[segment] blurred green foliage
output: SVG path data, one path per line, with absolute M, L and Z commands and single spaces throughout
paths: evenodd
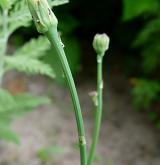
M 130 56 L 130 60 L 127 65 L 127 69 L 134 68 L 136 73 L 138 67 L 139 71 L 138 76 L 134 78 L 134 84 L 132 92 L 134 97 L 133 98 L 134 105 L 139 109 L 142 108 L 147 109 L 155 103 L 159 103 L 160 99 L 160 77 L 159 79 L 160 60 L 160 0 L 122 0 L 123 2 L 122 11 L 123 9 L 122 19 L 124 23 L 134 22 L 138 24 L 137 19 L 144 25 L 140 26 L 137 26 L 137 29 L 128 29 L 123 31 L 122 34 L 117 30 L 119 34 L 116 35 L 114 30 L 119 27 L 116 21 L 119 21 L 121 4 L 119 0 L 102 0 L 101 2 L 88 0 L 88 1 L 83 0 L 75 1 L 77 0 L 72 0 L 70 4 L 63 7 L 53 8 L 59 20 L 59 30 L 63 43 L 64 43 L 67 56 L 73 75 L 81 68 L 80 64 L 81 52 L 81 43 L 80 39 L 75 37 L 74 33 L 78 28 L 78 33 L 85 35 L 87 40 L 96 32 L 107 32 L 111 33 L 112 44 L 114 44 L 115 40 L 124 43 L 130 44 L 133 50 L 139 50 L 141 57 L 138 62 L 137 59 Z M 64 84 L 65 82 L 61 68 L 56 53 L 53 54 L 53 52 L 49 46 L 48 42 L 42 37 L 36 37 L 38 35 L 33 32 L 33 27 L 31 24 L 31 18 L 26 6 L 24 0 L 19 1 L 17 0 L 11 0 L 9 7 L 9 20 L 8 36 L 12 35 L 11 42 L 14 40 L 17 51 L 8 54 L 5 58 L 5 72 L 15 69 L 28 74 L 40 74 L 48 76 L 52 78 L 56 76 L 57 81 Z M 56 6 L 69 2 L 66 0 L 48 0 L 52 6 Z M 3 39 L 4 35 L 2 30 L 0 30 L 0 50 L 3 50 L 5 44 Z M 2 8 L 0 10 L 0 28 L 2 28 L 3 23 Z M 136 34 L 132 43 L 124 41 L 128 38 Z M 155 119 L 156 114 L 152 111 L 149 111 L 150 118 Z M 12 140 L 18 142 L 13 135 L 5 134 L 9 137 L 13 137 Z M 10 96 L 14 100 L 16 96 L 13 96 L 7 91 Z M 12 133 L 7 124 L 8 132 Z M 23 26 L 28 27 L 23 30 Z M 36 38 L 32 38 L 33 34 Z M 129 31 L 130 34 L 126 35 Z M 22 41 L 24 45 L 22 47 Z M 133 33 L 130 31 L 134 30 Z M 0 137 L 2 137 L 1 132 Z M 16 30 L 20 29 L 20 31 Z M 92 1 L 92 8 L 91 4 Z
M 70 37 L 70 38 L 64 35 L 63 36 L 63 42 L 65 46 L 65 50 L 68 61 L 72 72 L 74 75 L 80 68 L 80 53 L 81 51 L 79 41 L 74 37 Z M 55 76 L 56 81 L 61 84 L 64 85 L 66 85 L 66 79 L 64 77 L 62 68 L 61 67 L 60 68 L 61 64 L 59 60 L 58 56 L 55 50 L 51 50 L 53 49 L 51 48 L 45 53 L 47 54 L 43 57 L 43 61 L 44 61 L 49 64 L 50 64 L 51 67 L 54 68 Z
M 47 165 L 54 164 L 55 164 L 53 159 L 53 155 L 57 154 L 61 154 L 64 153 L 64 148 L 59 146 L 50 146 L 52 147 L 48 147 L 40 149 L 37 153 L 38 158 L 40 159 L 42 163 Z
M 47 104 L 51 101 L 46 97 L 31 96 L 30 94 L 24 93 L 14 95 L 10 93 L 7 89 L 3 89 L 3 87 L 1 83 L 6 73 L 11 70 L 15 70 L 31 75 L 39 74 L 44 75 L 51 78 L 55 78 L 55 74 L 53 69 L 50 64 L 42 60 L 43 57 L 50 48 L 49 42 L 45 38 L 41 36 L 37 38 L 32 38 L 27 42 L 20 46 L 10 53 L 9 48 L 10 48 L 10 44 L 9 40 L 14 33 L 18 29 L 22 27 L 27 27 L 31 26 L 31 21 L 32 19 L 27 6 L 25 0 L 12 0 L 8 1 L 2 1 L 0 4 L 0 139 L 3 139 L 17 143 L 19 143 L 18 136 L 10 129 L 10 125 L 13 120 L 17 117 L 31 110 L 39 105 Z M 51 6 L 56 6 L 69 2 L 66 0 L 56 0 L 54 1 L 50 1 Z M 13 48 L 16 45 L 12 45 Z M 16 35 L 19 36 L 19 34 Z
M 140 79 L 135 80 L 135 87 L 134 87 L 132 92 L 134 96 L 134 105 L 138 108 L 148 108 L 151 104 L 154 101 L 158 101 L 160 99 L 159 95 L 160 91 L 160 85 L 157 81 L 142 79 L 138 78 Z
M 81 47 L 79 39 L 73 35 L 74 30 L 79 26 L 79 22 L 72 16 L 68 13 L 65 14 L 65 18 L 64 15 L 63 17 L 64 13 L 58 13 L 58 15 L 61 21 L 59 21 L 59 33 L 61 36 L 62 42 L 64 45 L 64 47 L 69 64 L 73 75 L 79 71 L 81 66 L 80 65 Z M 64 85 L 65 85 L 66 81 L 64 78 L 62 68 L 57 54 L 55 50 L 51 50 L 53 49 L 51 48 L 45 53 L 47 54 L 43 57 L 43 61 L 44 61 L 49 64 L 54 69 L 56 77 L 55 78 L 58 82 Z
M 9 91 L 2 89 L 0 89 L 0 139 L 4 139 L 19 144 L 20 142 L 19 137 L 10 129 L 10 125 L 13 120 L 18 117 L 23 115 L 24 113 L 29 112 L 34 108 L 42 104 L 47 104 L 50 102 L 48 98 L 44 97 L 40 97 L 32 96 L 29 94 L 24 93 L 22 94 L 12 95 Z
M 149 0 L 134 0 L 136 1 L 130 0 L 123 0 L 124 9 L 123 14 L 123 20 L 126 21 L 133 21 L 137 18 L 140 18 L 143 22 L 144 24 L 142 28 L 138 31 L 136 36 L 135 39 L 132 44 L 132 48 L 137 49 L 139 50 L 142 58 L 137 64 L 142 66 L 141 67 L 140 76 L 136 78 L 136 83 L 134 83 L 133 92 L 134 100 L 133 100 L 136 106 L 136 107 L 141 108 L 148 109 L 152 104 L 153 103 L 159 103 L 160 101 L 160 79 L 159 75 L 160 63 L 160 1 L 158 0 L 153 0 L 155 1 Z
M 137 0 L 123 0 L 123 20 L 125 20 L 125 21 L 133 19 L 140 16 L 140 15 L 144 15 L 146 13 L 151 13 L 151 14 L 158 11 L 158 9 L 159 1 L 157 0 L 139 0 L 141 1 Z

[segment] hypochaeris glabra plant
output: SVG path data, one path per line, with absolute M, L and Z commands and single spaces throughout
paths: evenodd
M 102 62 L 105 52 L 108 48 L 109 42 L 109 38 L 104 34 L 100 35 L 96 35 L 94 39 L 93 46 L 97 54 L 97 75 L 97 103 L 96 107 L 97 107 L 96 113 L 95 124 L 92 143 L 87 163 L 87 155 L 86 144 L 85 131 L 84 127 L 82 114 L 78 96 L 74 81 L 72 75 L 66 56 L 64 50 L 57 28 L 58 24 L 58 21 L 56 17 L 52 11 L 49 5 L 47 0 L 27 0 L 28 6 L 34 22 L 38 32 L 42 33 L 47 37 L 50 42 L 52 46 L 57 52 L 62 65 L 65 76 L 67 80 L 70 91 L 71 96 L 74 108 L 77 127 L 80 151 L 80 158 L 81 165 L 91 165 L 93 161 L 94 157 L 94 154 L 99 134 L 102 112 L 102 91 L 103 87 L 102 72 Z
M 105 53 L 108 49 L 109 45 L 109 39 L 107 35 L 105 34 L 96 34 L 93 41 L 93 47 L 95 51 L 97 54 L 97 91 L 95 95 L 93 96 L 95 97 L 94 102 L 96 107 L 95 122 L 94 128 L 93 131 L 92 143 L 91 145 L 89 154 L 88 159 L 88 165 L 91 165 L 94 159 L 94 157 L 96 146 L 97 144 L 100 131 L 101 121 L 102 116 L 103 102 L 103 97 L 102 90 L 103 92 L 103 87 L 102 66 L 103 58 L 105 54 Z

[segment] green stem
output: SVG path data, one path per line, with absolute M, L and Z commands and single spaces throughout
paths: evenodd
M 95 151 L 97 144 L 99 136 L 101 123 L 102 113 L 102 106 L 103 102 L 102 100 L 103 98 L 102 93 L 103 87 L 102 70 L 102 65 L 103 55 L 97 55 L 97 99 L 98 103 L 95 116 L 95 123 L 93 131 L 92 142 L 90 150 L 88 160 L 88 164 L 86 165 L 91 165 L 94 159 Z
M 81 160 L 81 165 L 87 165 L 87 157 L 86 146 L 85 133 L 83 121 L 80 104 L 79 101 L 78 96 L 74 82 L 70 68 L 62 46 L 61 43 L 57 30 L 58 29 L 52 28 L 50 28 L 46 35 L 51 43 L 51 44 L 57 52 L 62 65 L 65 76 L 66 76 L 69 87 L 72 100 L 75 112 L 76 121 L 77 125 L 78 134 L 79 138 L 80 154 Z
M 2 85 L 2 81 L 4 70 L 4 60 L 7 47 L 7 42 L 8 38 L 7 34 L 8 22 L 8 10 L 6 9 L 4 10 L 3 11 L 3 34 L 4 34 L 3 38 L 3 42 L 0 44 L 2 44 L 1 47 L 2 49 L 0 53 L 0 86 Z

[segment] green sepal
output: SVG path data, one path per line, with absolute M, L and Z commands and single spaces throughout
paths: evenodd
M 28 6 L 34 22 L 39 33 L 45 33 L 50 29 L 48 28 L 55 26 L 53 27 L 57 28 L 58 21 L 56 17 L 52 11 L 49 5 L 47 0 L 27 0 Z

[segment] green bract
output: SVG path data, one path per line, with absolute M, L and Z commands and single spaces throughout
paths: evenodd
M 49 29 L 51 26 L 57 28 L 58 21 L 56 17 L 52 11 L 49 5 L 47 0 L 27 0 L 28 6 L 30 11 L 35 24 L 38 31 L 38 32 L 42 33 L 46 33 Z
M 98 55 L 104 55 L 104 53 L 108 50 L 109 46 L 109 38 L 105 33 L 103 34 L 96 34 L 93 41 L 93 47 Z

